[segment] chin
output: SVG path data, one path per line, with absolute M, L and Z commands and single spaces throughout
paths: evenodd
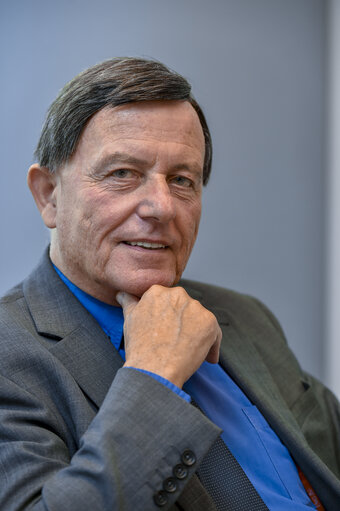
M 122 285 L 121 291 L 122 290 L 140 298 L 152 285 L 160 285 L 166 287 L 172 287 L 178 282 L 179 278 L 175 278 L 175 275 L 147 275 L 143 278 L 135 279 L 129 282 L 124 284 L 124 290 Z

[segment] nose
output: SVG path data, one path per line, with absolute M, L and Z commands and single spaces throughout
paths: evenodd
M 148 219 L 163 223 L 169 223 L 175 216 L 175 209 L 174 200 L 165 177 L 159 175 L 159 178 L 154 180 L 143 186 L 142 196 L 137 209 L 138 215 L 143 219 Z

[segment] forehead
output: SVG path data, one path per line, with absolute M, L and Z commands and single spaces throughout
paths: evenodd
M 135 142 L 146 149 L 152 146 L 171 145 L 173 151 L 190 151 L 196 154 L 197 158 L 204 158 L 204 152 L 205 144 L 203 132 L 198 116 L 191 104 L 187 101 L 152 101 L 148 102 L 132 103 L 115 107 L 106 107 L 95 114 L 88 122 L 80 138 L 76 153 L 81 153 L 93 150 L 100 152 L 109 145 L 121 143 L 133 146 Z

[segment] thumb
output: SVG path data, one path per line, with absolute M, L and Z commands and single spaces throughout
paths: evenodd
M 119 291 L 116 296 L 116 301 L 122 306 L 124 315 L 125 316 L 131 312 L 137 304 L 139 301 L 139 299 L 133 295 L 129 294 L 130 293 Z

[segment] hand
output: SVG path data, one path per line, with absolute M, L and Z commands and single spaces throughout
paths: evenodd
M 129 366 L 153 372 L 169 380 L 180 388 L 200 366 L 205 359 L 211 363 L 218 363 L 220 345 L 222 334 L 215 316 L 197 301 L 191 298 L 182 287 L 168 288 L 158 285 L 154 285 L 139 299 L 125 292 L 119 292 L 116 298 L 123 308 L 124 316 L 124 331 L 126 358 L 125 366 Z

